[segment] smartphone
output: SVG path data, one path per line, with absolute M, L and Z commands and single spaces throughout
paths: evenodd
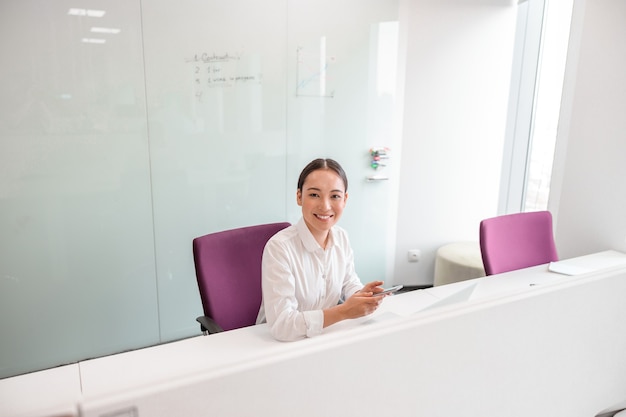
M 400 284 L 386 289 L 384 289 L 384 291 L 377 293 L 373 294 L 373 296 L 379 296 L 387 294 L 392 294 L 398 291 L 403 288 L 403 285 Z

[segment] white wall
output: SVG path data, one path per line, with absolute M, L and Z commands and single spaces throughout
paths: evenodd
M 403 139 L 401 157 L 394 281 L 408 285 L 432 284 L 436 249 L 446 243 L 462 240 L 478 240 L 479 221 L 497 214 L 500 175 L 514 43 L 517 3 L 512 1 L 468 0 L 414 0 L 404 4 L 408 19 Z M 407 256 L 408 249 L 420 249 L 423 257 L 419 263 L 408 263 Z
M 516 5 L 506 1 L 421 0 L 404 2 L 409 16 L 403 135 L 394 273 L 394 281 L 409 285 L 432 284 L 435 254 L 438 247 L 451 241 L 478 239 L 478 224 L 483 218 L 496 215 L 501 158 L 504 136 L 516 10 Z M 626 251 L 626 187 L 622 184 L 626 174 L 626 116 L 626 84 L 624 76 L 626 65 L 626 3 L 621 0 L 575 0 L 549 206 L 554 216 L 556 241 L 561 259 L 610 248 Z M 407 263 L 406 251 L 410 249 L 422 249 L 422 260 L 418 263 Z
M 580 1 L 574 3 L 572 28 L 558 136 L 549 208 L 556 214 L 556 242 L 560 257 L 565 258 L 606 249 L 626 250 L 626 189 L 624 182 L 626 175 L 626 82 L 626 3 L 622 0 L 608 0 Z

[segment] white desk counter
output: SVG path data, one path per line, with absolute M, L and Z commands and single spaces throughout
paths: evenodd
M 544 266 L 387 297 L 379 312 L 367 318 L 340 323 L 318 337 L 290 343 L 275 342 L 263 325 L 95 360 L 81 367 L 85 400 L 81 406 L 85 417 L 128 409 L 142 416 L 166 416 L 180 413 L 189 416 L 220 415 L 320 416 L 341 414 L 367 416 L 501 416 L 591 416 L 626 397 L 626 302 L 626 268 L 620 266 L 573 277 L 552 273 Z M 470 284 L 475 287 L 468 301 L 430 310 L 429 305 L 454 296 Z
M 368 416 L 450 416 L 590 416 L 626 397 L 626 311 L 626 265 L 619 262 L 601 271 L 572 276 L 549 272 L 547 265 L 387 297 L 375 315 L 336 324 L 317 337 L 289 343 L 274 341 L 265 325 L 198 337 L 78 363 L 73 379 L 65 382 L 75 396 L 77 383 L 81 388 L 80 408 L 82 417 L 93 417 L 122 412 L 143 417 L 181 415 L 190 416 L 229 415 L 315 416 L 340 414 Z M 432 310 L 428 306 L 452 299 L 470 286 L 474 287 L 467 300 Z M 0 394 L 6 395 L 8 382 L 0 387 Z M 389 400 L 375 403 L 372 398 L 385 398 Z M 604 254 L 589 255 L 596 260 Z

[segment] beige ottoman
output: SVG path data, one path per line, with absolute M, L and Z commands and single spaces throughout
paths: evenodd
M 434 286 L 443 285 L 451 283 L 486 276 L 481 255 L 479 242 L 455 242 L 440 247 L 437 251 L 434 272 Z

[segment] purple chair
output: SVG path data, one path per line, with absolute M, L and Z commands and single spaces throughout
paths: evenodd
M 491 275 L 557 261 L 558 257 L 554 239 L 551 213 L 547 211 L 536 211 L 498 216 L 481 221 L 479 235 L 481 253 L 486 275 Z
M 275 233 L 291 225 L 285 222 L 245 227 L 208 234 L 194 239 L 192 243 L 195 268 L 204 314 L 196 319 L 201 325 L 201 330 L 205 335 L 248 326 L 255 324 L 262 298 L 261 287 L 261 263 L 263 250 L 266 243 Z

